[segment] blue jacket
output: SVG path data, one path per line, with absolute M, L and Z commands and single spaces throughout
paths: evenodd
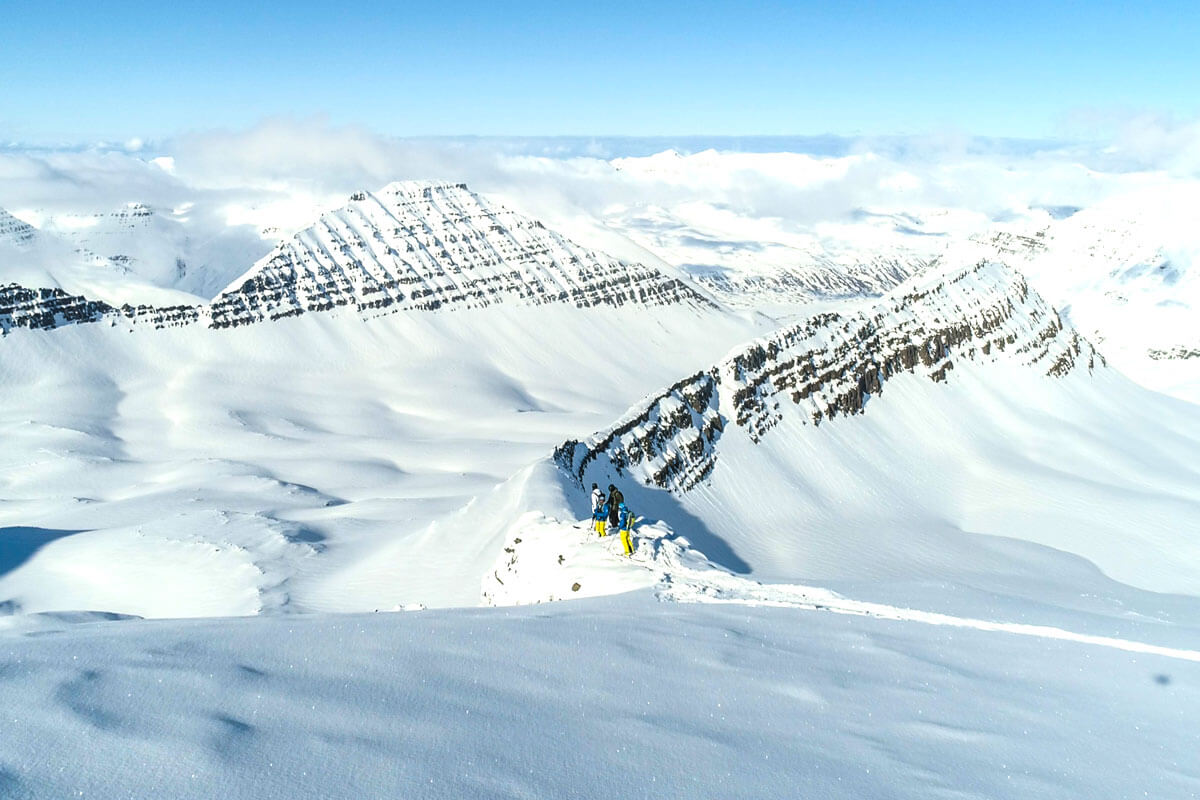
M 620 527 L 623 529 L 630 529 L 631 525 L 635 518 L 631 511 L 627 508 L 621 512 L 620 521 Z
M 606 520 L 609 515 L 609 507 L 607 503 L 604 503 L 597 507 L 593 515 L 594 520 Z

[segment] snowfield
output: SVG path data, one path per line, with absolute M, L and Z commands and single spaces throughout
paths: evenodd
M 1191 272 L 1167 282 L 1157 267 L 1101 279 L 1101 271 L 1185 251 L 1180 242 L 1112 244 L 1102 213 L 1030 212 L 1002 232 L 973 218 L 866 214 L 854 224 L 875 238 L 824 229 L 818 238 L 781 220 L 760 220 L 743 241 L 781 234 L 763 250 L 711 243 L 743 224 L 731 207 L 614 208 L 604 221 L 659 257 L 621 261 L 456 185 L 402 183 L 360 193 L 235 272 L 225 262 L 192 278 L 126 265 L 153 307 L 93 306 L 79 260 L 31 288 L 62 286 L 85 297 L 8 291 L 0 312 L 0 678 L 6 700 L 0 748 L 0 797 L 839 797 L 1184 798 L 1200 794 L 1195 717 L 1200 710 L 1200 416 L 1185 368 L 1174 388 L 1136 371 L 1166 339 L 1112 311 L 1117 283 L 1149 326 L 1165 298 L 1190 308 Z M 687 188 L 697 178 L 736 194 L 738 175 L 778 165 L 784 178 L 809 186 L 834 181 L 857 161 L 666 156 L 610 164 L 631 179 Z M 633 557 L 589 529 L 590 483 L 618 484 L 639 520 Z M 11 280 L 35 280 L 61 242 L 13 217 L 0 216 L 0 254 L 35 254 Z M 166 236 L 138 253 L 175 253 L 180 227 L 137 215 Z M 120 279 L 104 271 L 93 282 L 120 295 Z M 712 264 L 678 257 L 712 251 Z
M 471 605 L 478 601 L 479 577 L 494 558 L 494 534 L 486 530 L 443 536 L 436 528 L 454 512 L 580 430 L 601 427 L 670 373 L 698 369 L 756 328 L 747 320 L 674 307 L 653 313 L 617 308 L 582 316 L 576 309 L 493 309 L 464 314 L 394 315 L 366 322 L 346 315 L 312 315 L 229 331 L 193 327 L 161 331 L 84 324 L 47 332 L 17 330 L 0 343 L 0 368 L 7 396 L 0 417 L 6 447 L 0 455 L 0 528 L 38 528 L 46 543 L 7 563 L 0 575 L 0 598 L 26 611 L 99 610 L 148 616 L 205 616 L 277 610 L 370 611 L 406 604 Z M 557 330 L 553 347 L 540 337 L 544 330 Z
M 230 798 L 697 797 L 1191 797 L 1200 787 L 1195 761 L 1198 664 L 1194 662 L 1073 642 L 796 609 L 663 603 L 639 594 L 512 609 L 218 620 L 87 623 L 25 618 L 26 632 L 0 633 L 7 706 L 0 760 L 0 789 L 10 798 L 79 796 L 209 798 L 215 790 Z M 1160 625 L 1143 621 L 1137 631 L 1149 637 Z

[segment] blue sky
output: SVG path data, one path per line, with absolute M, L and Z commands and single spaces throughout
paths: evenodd
M 266 117 L 326 114 L 334 124 L 354 124 L 388 135 L 551 135 L 806 134 L 875 135 L 941 132 L 1024 137 L 1083 135 L 1096 123 L 1146 111 L 1190 120 L 1200 112 L 1200 14 L 1195 3 L 869 3 L 455 2 L 330 4 L 298 1 L 285 4 L 162 2 L 147 3 L 0 3 L 0 139 L 38 143 L 167 138 L 187 131 L 246 127 Z

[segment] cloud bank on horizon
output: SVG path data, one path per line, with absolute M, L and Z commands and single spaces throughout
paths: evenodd
M 650 137 L 396 138 L 316 118 L 273 118 L 248 128 L 191 133 L 160 142 L 135 141 L 73 148 L 40 148 L 11 144 L 0 149 L 0 207 L 34 224 L 51 215 L 102 213 L 133 201 L 163 208 L 185 207 L 208 228 L 241 224 L 288 229 L 305 225 L 320 211 L 340 204 L 348 193 L 406 179 L 464 181 L 477 190 L 499 194 L 551 217 L 599 215 L 614 204 L 678 204 L 699 193 L 749 216 L 786 218 L 801 223 L 843 219 L 866 210 L 964 209 L 997 219 L 1016 209 L 1044 206 L 1085 207 L 1112 195 L 1200 177 L 1200 123 L 1141 116 L 1128 120 L 1109 141 L 1101 144 L 954 136 L 860 138 L 836 137 Z M 688 170 L 621 171 L 621 159 L 671 151 L 687 154 L 707 151 L 748 154 L 703 165 L 690 158 Z

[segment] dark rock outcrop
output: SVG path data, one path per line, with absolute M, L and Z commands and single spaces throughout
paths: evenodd
M 30 289 L 14 284 L 0 287 L 0 334 L 7 335 L 13 328 L 52 329 L 69 325 L 110 321 L 127 320 L 134 324 L 151 326 L 155 328 L 176 327 L 195 323 L 200 320 L 202 308 L 197 306 L 181 306 L 157 307 L 144 305 L 115 307 L 101 301 L 88 299 L 82 296 L 68 294 L 60 289 Z
M 1181 345 L 1165 349 L 1152 349 L 1148 351 L 1148 355 L 1151 359 L 1158 360 L 1184 360 L 1200 358 L 1200 347 L 1186 347 Z

